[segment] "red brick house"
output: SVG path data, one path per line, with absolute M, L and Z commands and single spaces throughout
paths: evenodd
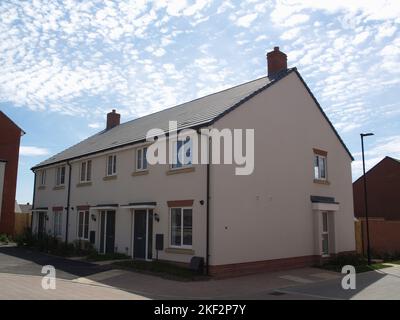
M 20 140 L 21 137 L 25 132 L 20 128 L 0 110 L 0 233 L 4 233 L 10 235 L 14 234 L 15 215 L 14 211 L 15 207 L 15 201 L 17 177 L 18 163 Z
M 368 209 L 370 236 L 370 242 L 371 250 L 376 253 L 400 253 L 400 160 L 395 159 L 387 156 L 366 173 L 367 181 Z M 353 183 L 353 192 L 355 217 L 363 221 L 363 236 L 364 250 L 366 247 L 365 207 L 363 180 L 362 176 Z

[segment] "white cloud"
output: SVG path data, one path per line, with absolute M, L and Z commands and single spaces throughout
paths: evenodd
M 342 12 L 355 14 L 356 13 L 361 12 L 365 19 L 370 20 L 378 20 L 395 19 L 400 16 L 400 3 L 396 0 L 387 1 L 375 0 L 371 0 L 367 1 L 363 0 L 355 0 L 351 1 L 345 0 L 325 1 L 305 0 L 300 1 L 296 0 L 277 0 L 274 10 L 271 13 L 271 18 L 274 23 L 282 23 L 292 15 L 297 13 L 301 13 L 305 10 L 310 10 L 315 11 L 319 10 L 331 14 Z
M 379 26 L 377 35 L 376 35 L 375 39 L 379 41 L 387 37 L 392 37 L 397 30 L 397 29 L 395 25 L 390 23 L 386 23 L 380 26 Z
M 282 24 L 283 25 L 287 27 L 292 27 L 297 25 L 302 24 L 306 22 L 310 19 L 309 15 L 303 14 L 293 14 L 287 19 L 281 22 Z
M 262 41 L 265 40 L 269 38 L 265 35 L 261 35 L 259 36 L 255 39 L 255 43 L 256 42 Z
M 256 13 L 252 13 L 250 14 L 249 14 L 242 16 L 235 21 L 236 25 L 239 25 L 237 26 L 248 28 L 257 17 L 259 15 Z
M 358 34 L 354 37 L 353 44 L 357 45 L 362 43 L 369 37 L 370 33 L 367 31 L 363 31 L 365 32 L 362 32 Z
M 97 123 L 89 123 L 88 126 L 89 128 L 96 129 L 101 128 L 102 125 L 100 123 L 96 122 Z
M 154 50 L 153 53 L 154 56 L 159 57 L 163 56 L 166 52 L 166 50 L 162 48 L 157 48 L 159 49 Z
M 298 36 L 301 30 L 301 28 L 297 27 L 288 30 L 281 34 L 280 38 L 283 40 L 292 40 Z
M 45 156 L 50 154 L 50 152 L 48 149 L 39 147 L 31 146 L 20 146 L 20 150 L 19 151 L 21 156 Z

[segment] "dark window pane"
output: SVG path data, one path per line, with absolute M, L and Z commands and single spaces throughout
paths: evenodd
M 180 246 L 181 244 L 181 209 L 179 208 L 174 208 L 172 209 L 171 210 L 171 245 Z
M 139 149 L 137 151 L 137 167 L 138 169 L 142 169 L 142 151 L 143 150 Z
M 85 181 L 86 179 L 86 162 L 83 162 L 81 165 L 81 175 L 80 179 L 81 181 Z
M 84 238 L 86 239 L 88 238 L 89 222 L 89 213 L 87 210 L 85 213 L 84 229 Z
M 91 179 L 91 161 L 90 159 L 87 163 L 87 169 L 86 167 L 87 171 L 87 181 L 90 181 Z
M 60 184 L 64 184 L 65 180 L 65 167 L 61 167 L 61 173 Z
M 184 209 L 183 212 L 183 245 L 192 245 L 192 209 Z
M 82 238 L 83 236 L 83 212 L 79 212 L 79 216 L 78 219 L 79 217 L 78 233 L 78 237 Z
M 147 147 L 143 149 L 143 169 L 147 169 Z
M 107 173 L 108 175 L 112 175 L 112 156 L 109 156 L 108 159 Z

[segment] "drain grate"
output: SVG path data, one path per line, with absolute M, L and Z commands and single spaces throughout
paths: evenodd
M 278 291 L 272 291 L 274 292 L 269 293 L 270 295 L 277 296 L 285 295 L 286 293 Z

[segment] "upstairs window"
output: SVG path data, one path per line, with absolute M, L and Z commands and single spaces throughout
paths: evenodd
M 45 186 L 46 184 L 46 170 L 41 170 L 39 173 L 39 180 L 40 186 Z
M 143 148 L 136 149 L 136 171 L 142 171 L 147 170 L 148 166 L 147 159 L 147 147 L 143 147 Z
M 192 162 L 192 140 L 188 137 L 187 136 L 186 140 L 179 140 L 174 143 L 173 154 L 173 160 L 172 167 L 173 169 L 180 168 L 188 166 L 191 166 Z
M 116 155 L 111 155 L 107 157 L 107 172 L 106 170 L 107 176 L 117 175 L 116 174 L 117 170 L 116 163 Z
M 314 172 L 314 178 L 320 180 L 326 180 L 326 157 L 324 156 L 319 155 L 315 155 Z
M 314 149 L 314 179 L 319 180 L 327 180 L 327 152 L 322 150 L 316 149 Z
M 65 179 L 66 167 L 64 166 L 60 166 L 62 167 L 57 167 L 56 172 L 56 186 L 61 186 L 65 184 Z
M 92 162 L 91 160 L 87 160 L 87 161 L 82 162 L 80 168 L 80 182 L 90 182 L 91 180 L 91 172 Z

